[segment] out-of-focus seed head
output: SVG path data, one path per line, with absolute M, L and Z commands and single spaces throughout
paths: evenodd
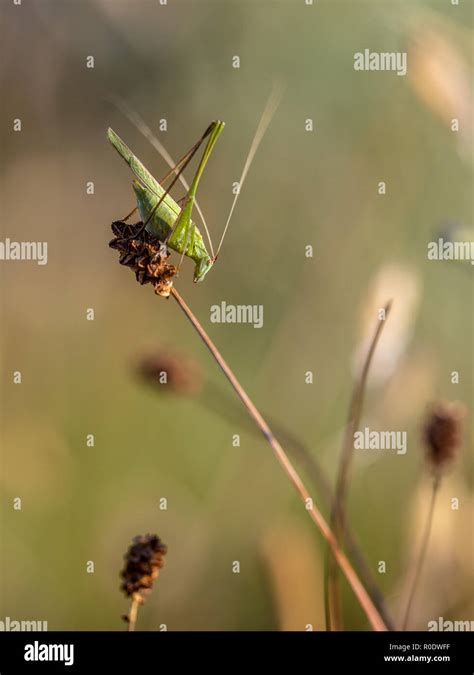
M 444 470 L 456 457 L 462 444 L 463 427 L 466 414 L 466 407 L 460 402 L 440 402 L 433 406 L 428 416 L 423 431 L 426 450 L 426 458 L 433 470 L 438 473 Z
M 125 566 L 121 573 L 122 581 L 121 590 L 129 597 L 135 594 L 140 594 L 151 591 L 154 580 L 158 577 L 159 571 L 164 566 L 164 556 L 167 552 L 167 547 L 160 539 L 157 535 L 152 535 L 148 534 L 143 536 L 136 536 L 133 540 L 132 544 L 125 555 Z
M 199 390 L 201 386 L 202 380 L 201 374 L 196 364 L 191 360 L 185 356 L 162 350 L 155 353 L 151 353 L 142 357 L 137 364 L 137 370 L 140 377 L 156 389 L 162 392 L 171 392 L 183 395 L 195 395 Z

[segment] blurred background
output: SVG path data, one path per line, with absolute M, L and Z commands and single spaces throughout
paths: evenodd
M 18 5 L 3 0 L 1 240 L 48 241 L 48 264 L 1 262 L 2 509 L 0 618 L 47 620 L 50 630 L 122 630 L 128 602 L 118 589 L 123 556 L 134 535 L 155 531 L 168 546 L 167 564 L 138 618 L 138 630 L 207 630 L 324 630 L 323 581 L 325 546 L 264 441 L 252 431 L 236 397 L 177 306 L 138 286 L 108 246 L 111 224 L 134 207 L 130 172 L 104 138 L 111 125 L 158 178 L 167 172 L 165 163 L 116 105 L 117 97 L 142 116 L 174 158 L 182 156 L 214 118 L 227 121 L 198 192 L 215 242 L 220 236 L 253 134 L 275 79 L 286 85 L 283 100 L 254 161 L 218 263 L 200 286 L 192 284 L 192 264 L 186 260 L 176 284 L 263 413 L 305 446 L 331 481 L 335 476 L 352 387 L 381 306 L 391 297 L 394 304 L 373 364 L 362 424 L 372 429 L 407 430 L 408 453 L 357 451 L 350 490 L 349 522 L 396 618 L 406 600 L 406 576 L 416 551 L 428 505 L 430 483 L 423 465 L 421 430 L 428 405 L 439 399 L 459 400 L 472 410 L 473 306 L 472 267 L 468 261 L 427 261 L 427 243 L 441 236 L 472 240 L 472 6 L 468 3 L 364 0 L 252 2 L 125 0 L 31 0 Z M 433 618 L 474 619 L 472 548 L 473 429 L 468 419 L 463 454 L 442 485 L 428 557 L 412 615 L 412 627 L 424 629 Z M 193 361 L 202 378 L 190 394 L 144 383 L 135 373 L 142 357 L 170 354 Z M 408 51 L 408 73 L 354 71 L 354 53 L 364 51 Z M 222 302 L 264 306 L 264 326 L 210 323 L 210 306 Z M 345 627 L 367 630 L 367 621 L 344 584 Z M 301 469 L 316 502 L 328 513 L 308 474 Z M 451 119 L 460 119 L 460 131 L 451 131 Z M 22 384 L 13 384 L 13 372 L 21 372 Z M 451 510 L 451 498 L 459 498 L 460 510 Z M 380 180 L 386 182 L 386 195 L 377 193 Z M 20 118 L 21 132 L 13 132 L 13 120 Z M 232 572 L 233 561 L 240 561 L 240 575 Z M 379 561 L 386 561 L 386 573 L 378 574 Z

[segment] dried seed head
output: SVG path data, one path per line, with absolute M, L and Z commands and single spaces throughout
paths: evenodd
M 177 273 L 177 268 L 173 265 L 168 264 L 167 260 L 170 254 L 165 246 L 144 228 L 143 223 L 128 224 L 121 221 L 117 221 L 111 224 L 114 237 L 109 243 L 110 247 L 118 250 L 120 254 L 119 263 L 129 267 L 135 272 L 137 281 L 142 285 L 151 283 L 155 289 L 155 293 L 163 297 L 169 297 L 173 283 L 173 278 Z
M 164 566 L 164 561 L 163 557 L 167 551 L 166 545 L 162 543 L 158 536 L 147 534 L 147 535 L 135 537 L 125 556 L 125 565 L 121 575 L 123 582 L 120 589 L 129 597 L 137 593 L 146 592 L 150 592 L 152 588 L 153 582 L 158 576 L 160 569 Z
M 195 363 L 186 357 L 178 354 L 174 354 L 166 351 L 158 351 L 155 353 L 144 356 L 137 364 L 137 371 L 140 377 L 155 388 L 161 391 L 171 391 L 178 394 L 187 395 L 193 395 L 197 393 L 201 385 L 201 375 Z
M 440 402 L 433 407 L 427 419 L 424 429 L 424 439 L 427 452 L 427 459 L 429 463 L 436 472 L 442 471 L 455 457 L 462 443 L 463 422 L 466 412 L 465 406 L 458 402 Z

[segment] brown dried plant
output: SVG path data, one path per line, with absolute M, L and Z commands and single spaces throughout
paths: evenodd
M 157 578 L 160 570 L 164 565 L 164 556 L 167 552 L 167 547 L 157 535 L 148 534 L 143 536 L 136 536 L 124 557 L 125 564 L 121 574 L 122 580 L 121 589 L 127 597 L 131 598 L 130 614 L 122 616 L 128 625 L 128 631 L 134 631 L 136 626 L 138 607 L 145 602 L 145 595 L 151 592 L 154 582 Z

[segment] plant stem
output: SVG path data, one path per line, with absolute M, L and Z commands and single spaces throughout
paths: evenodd
M 333 503 L 333 489 L 322 467 L 307 446 L 296 436 L 278 421 L 266 416 L 268 423 L 296 463 L 307 475 L 316 493 L 321 500 L 322 504 L 330 509 Z M 378 610 L 385 624 L 389 630 L 395 630 L 395 623 L 387 608 L 383 594 L 355 538 L 347 523 L 343 533 L 344 542 L 350 558 L 356 571 Z M 233 402 L 222 389 L 207 381 L 203 396 L 199 398 L 199 402 L 204 405 L 216 415 L 223 416 L 232 423 L 242 425 L 243 421 L 240 417 L 229 412 Z M 247 428 L 254 433 L 258 433 L 258 428 L 254 427 L 251 419 L 244 418 Z
M 237 379 L 233 372 L 196 317 L 175 288 L 173 286 L 171 294 L 192 325 L 199 335 L 238 395 L 248 412 L 259 428 L 270 445 L 277 459 L 299 494 L 309 514 L 328 543 L 338 564 L 345 575 L 373 628 L 378 631 L 387 630 L 385 625 L 376 608 L 345 555 L 341 550 L 331 530 L 320 512 L 315 505 L 299 475 L 280 444 L 274 436 L 270 428 Z
M 128 631 L 131 632 L 135 631 L 135 629 L 137 618 L 138 608 L 140 604 L 140 596 L 135 592 L 132 596 L 130 611 L 128 617 Z
M 433 481 L 430 505 L 425 530 L 421 546 L 410 591 L 404 618 L 402 628 L 402 630 L 406 630 L 408 624 L 410 612 L 417 588 L 419 579 L 426 556 L 433 521 L 434 509 L 437 495 L 441 481 L 441 473 L 436 473 Z
M 334 533 L 338 544 L 343 541 L 345 528 L 347 497 L 351 466 L 354 453 L 354 434 L 359 427 L 362 410 L 367 379 L 372 359 L 392 305 L 391 299 L 384 307 L 385 316 L 384 320 L 379 320 L 368 351 L 359 379 L 355 384 L 349 409 L 349 413 L 345 431 L 330 520 L 330 526 Z M 326 616 L 327 626 L 330 630 L 342 628 L 342 625 L 337 571 L 333 557 L 329 555 L 327 569 L 327 578 L 325 599 L 326 603 Z

